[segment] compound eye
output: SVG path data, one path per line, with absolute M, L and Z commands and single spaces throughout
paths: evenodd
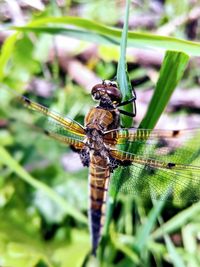
M 92 88 L 91 93 L 93 97 L 95 100 L 99 100 L 105 92 L 105 88 L 103 87 L 106 87 L 101 84 L 98 84 L 96 85 Z
M 116 104 L 116 103 L 120 103 L 122 99 L 122 97 L 121 93 L 117 87 L 114 87 L 112 86 L 107 89 L 107 93 L 112 101 L 112 102 Z

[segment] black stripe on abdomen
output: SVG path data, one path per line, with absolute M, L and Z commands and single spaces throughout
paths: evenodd
M 109 179 L 110 175 L 110 169 L 108 163 L 108 159 L 91 153 L 90 156 L 90 168 L 89 172 L 90 194 L 90 208 L 89 213 L 90 223 L 90 227 L 92 242 L 92 254 L 96 256 L 96 251 L 98 246 L 101 235 L 101 231 L 104 224 L 105 218 L 106 203 Z

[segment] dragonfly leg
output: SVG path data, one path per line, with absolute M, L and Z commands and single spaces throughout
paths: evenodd
M 136 100 L 136 96 L 135 96 L 130 99 L 126 101 L 122 102 L 116 106 L 118 107 L 123 106 L 133 102 Z
M 116 159 L 110 156 L 109 159 L 110 157 L 110 164 L 109 162 L 110 170 L 112 173 L 116 167 L 117 168 L 119 165 L 119 160 Z
M 124 106 L 128 104 L 133 103 L 133 113 L 128 112 L 120 109 L 118 109 L 120 113 L 130 117 L 135 117 L 137 112 L 136 107 L 136 102 L 135 102 L 137 98 L 136 95 L 134 88 L 133 86 L 132 91 L 132 98 L 129 99 L 118 104 L 117 107 Z
M 90 154 L 88 149 L 82 149 L 80 152 L 80 158 L 83 165 L 84 166 L 89 167 L 90 161 Z
M 90 161 L 90 155 L 88 149 L 84 148 L 85 149 L 78 149 L 72 145 L 70 147 L 72 151 L 79 154 L 81 161 L 83 165 L 83 166 L 88 167 L 89 167 Z
M 132 113 L 119 109 L 119 112 L 124 115 L 131 117 L 135 117 L 136 115 L 136 111 L 135 111 Z

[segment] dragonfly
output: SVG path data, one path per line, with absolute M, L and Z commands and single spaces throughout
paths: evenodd
M 88 211 L 91 239 L 92 254 L 95 255 L 102 235 L 102 230 L 105 220 L 109 188 L 112 181 L 118 191 L 133 194 L 137 194 L 142 197 L 148 195 L 152 198 L 166 199 L 166 193 L 169 200 L 185 198 L 191 201 L 198 201 L 200 197 L 200 128 L 180 130 L 171 130 L 124 128 L 120 127 L 120 113 L 132 117 L 136 116 L 136 110 L 135 103 L 136 97 L 135 92 L 130 100 L 122 101 L 122 95 L 116 81 L 105 80 L 100 83 L 93 86 L 91 93 L 94 100 L 98 102 L 97 106 L 91 108 L 85 117 L 84 126 L 73 120 L 67 117 L 64 117 L 42 105 L 33 101 L 26 97 L 21 95 L 17 96 L 18 100 L 27 108 L 38 113 L 48 120 L 44 128 L 44 133 L 48 136 L 70 147 L 74 152 L 78 153 L 83 165 L 89 168 L 88 182 L 89 184 L 89 207 Z M 119 168 L 123 169 L 129 167 L 130 171 L 128 176 L 123 175 L 118 181 L 112 180 L 112 173 Z M 134 112 L 130 113 L 119 108 L 133 102 Z M 127 148 L 130 148 L 128 153 Z

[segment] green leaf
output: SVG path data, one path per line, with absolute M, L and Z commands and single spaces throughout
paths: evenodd
M 106 40 L 107 43 L 120 45 L 121 30 L 103 25 L 87 19 L 75 17 L 65 16 L 67 17 L 49 17 L 33 21 L 26 26 L 22 27 L 15 27 L 13 28 L 19 31 L 45 32 L 53 34 L 65 34 L 67 35 L 74 32 L 77 38 L 99 43 L 103 43 Z M 156 49 L 160 48 L 168 50 L 175 50 L 184 52 L 189 54 L 193 56 L 200 56 L 200 44 L 197 42 L 193 42 L 180 39 L 172 37 L 162 36 L 148 33 L 140 32 L 129 31 L 128 36 L 127 45 L 129 46 L 148 48 L 152 49 L 152 48 Z M 75 26 L 75 29 L 70 27 L 69 28 L 61 26 L 64 25 L 71 26 Z M 97 39 L 97 36 L 102 37 Z
M 152 238 L 156 239 L 159 238 L 163 237 L 164 234 L 169 234 L 179 229 L 191 220 L 195 218 L 197 213 L 198 215 L 200 211 L 200 202 L 197 203 L 179 213 L 165 223 L 159 228 L 156 229 L 152 234 Z
M 16 33 L 7 38 L 2 47 L 0 57 L 0 81 L 2 81 L 6 73 L 6 69 L 8 61 L 10 58 L 12 54 L 15 47 L 15 44 L 17 40 L 18 34 Z
M 111 234 L 110 232 L 112 242 L 115 247 L 130 259 L 132 262 L 133 263 L 137 265 L 140 263 L 140 260 L 138 255 L 137 252 L 133 251 L 135 250 L 126 245 L 123 239 L 124 238 L 119 235 L 117 235 L 111 228 Z
M 130 1 L 128 0 L 126 6 L 126 11 L 125 16 L 124 25 L 122 33 L 120 49 L 120 58 L 118 63 L 117 74 L 117 80 L 123 97 L 123 101 L 129 100 L 132 96 L 132 91 L 131 84 L 129 80 L 127 69 L 126 56 L 127 39 L 128 31 L 128 25 L 129 15 Z M 123 127 L 128 127 L 132 126 L 132 118 L 125 115 L 126 116 L 121 115 L 122 122 Z M 132 113 L 132 104 L 130 104 L 123 107 L 121 107 L 121 109 L 126 111 Z
M 171 260 L 171 261 L 174 265 L 176 267 L 185 267 L 185 265 L 182 258 L 181 257 L 178 252 L 176 248 L 171 240 L 169 235 L 167 234 L 163 234 L 164 239 L 166 244 L 166 247 L 169 253 Z M 160 223 L 162 229 L 163 224 L 163 220 L 161 216 L 158 217 L 159 224 Z M 154 200 L 154 205 L 158 204 L 155 201 Z
M 88 235 L 85 231 L 75 230 L 70 230 L 70 239 L 66 242 L 61 241 L 57 240 L 53 240 L 46 242 L 43 240 L 39 239 L 37 235 L 31 235 L 24 230 L 23 225 L 19 226 L 18 222 L 13 223 L 11 219 L 4 221 L 2 215 L 0 223 L 0 263 L 4 266 L 26 267 L 28 266 L 32 267 L 39 266 L 53 267 L 58 266 L 66 266 L 70 267 L 78 266 L 76 267 L 82 266 L 84 259 L 90 248 L 89 240 Z
M 61 208 L 67 213 L 74 218 L 82 223 L 83 223 L 87 224 L 87 220 L 85 216 L 69 204 L 61 197 L 57 194 L 49 187 L 43 183 L 35 179 L 19 165 L 17 161 L 2 147 L 0 147 L 0 162 L 1 162 L 10 168 L 22 179 L 26 182 L 28 183 L 35 188 L 42 191 L 43 192 L 50 198 L 58 204 L 60 208 Z
M 163 198 L 162 200 L 156 201 L 156 205 L 154 205 L 149 214 L 146 223 L 143 225 L 142 225 L 138 231 L 136 238 L 135 245 L 138 249 L 141 254 L 143 250 L 147 244 L 148 239 L 149 241 L 150 234 L 153 228 L 154 227 L 158 217 L 160 214 L 165 203 L 165 201 Z M 167 195 L 168 194 L 164 195 L 167 196 Z
M 127 3 L 126 8 L 126 12 L 125 16 L 124 25 L 122 33 L 120 48 L 120 58 L 118 63 L 117 74 L 117 80 L 120 86 L 121 91 L 124 98 L 128 95 L 129 95 L 129 90 L 128 77 L 126 59 L 126 53 L 127 41 L 128 29 L 129 11 L 130 5 L 130 1 L 128 0 Z
M 165 235 L 164 238 L 165 238 L 166 246 L 168 250 L 171 260 L 171 261 L 174 265 L 176 267 L 184 267 L 186 266 L 183 261 L 181 257 L 178 253 L 176 249 L 176 248 L 171 240 L 168 235 Z
M 139 127 L 140 128 L 144 128 L 153 129 L 166 106 L 172 94 L 181 78 L 189 60 L 189 56 L 181 52 L 171 51 L 167 51 L 161 68 L 159 78 L 155 89 L 154 94 L 149 105 L 147 112 Z

